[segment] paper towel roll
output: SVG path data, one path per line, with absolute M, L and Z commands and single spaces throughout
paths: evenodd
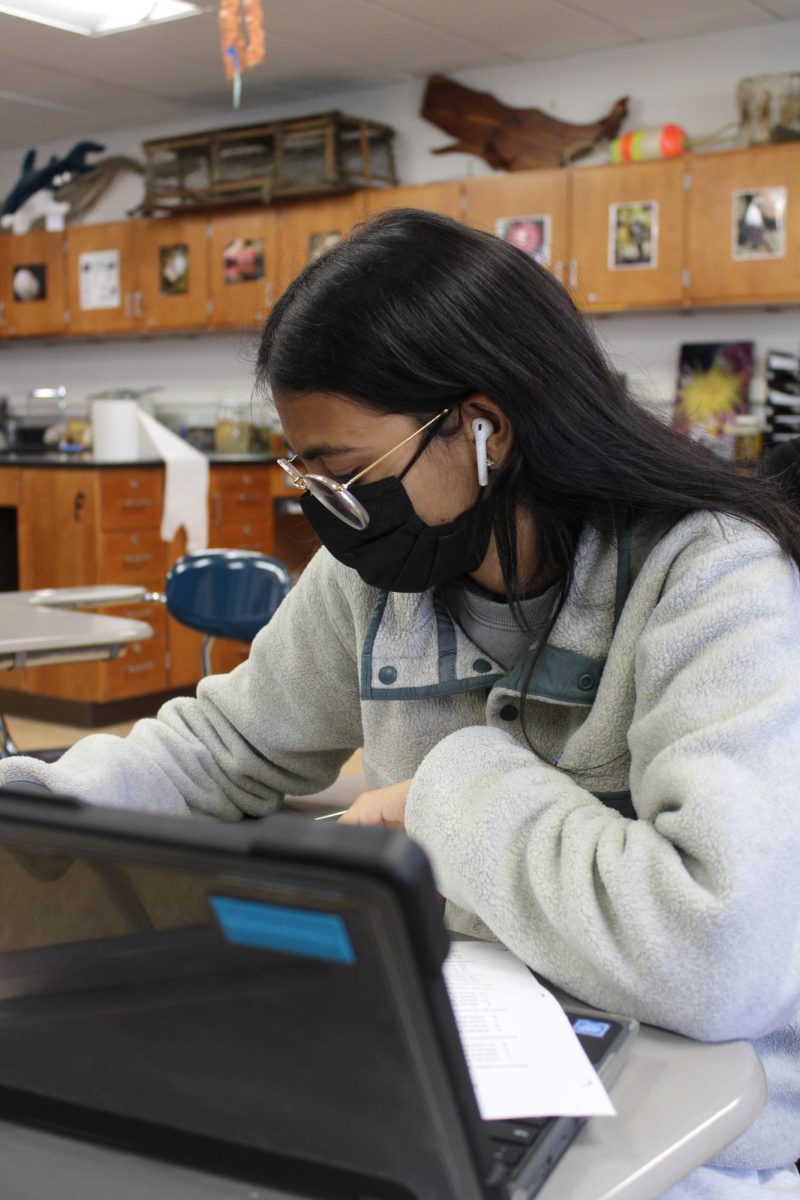
M 105 399 L 92 401 L 91 409 L 93 456 L 96 461 L 116 462 L 135 459 L 139 456 L 139 424 L 138 420 L 139 406 L 136 400 Z

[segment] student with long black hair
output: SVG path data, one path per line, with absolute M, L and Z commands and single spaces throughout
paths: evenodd
M 795 765 L 800 759 L 800 527 L 792 509 L 768 482 L 739 475 L 649 416 L 628 397 L 566 293 L 548 273 L 511 245 L 443 218 L 407 209 L 379 217 L 308 266 L 279 300 L 264 329 L 257 373 L 277 407 L 291 451 L 283 465 L 323 546 L 237 670 L 201 682 L 195 699 L 175 699 L 123 740 L 87 736 L 54 765 L 19 759 L 1 764 L 0 782 L 25 778 L 105 804 L 237 818 L 268 815 L 286 794 L 313 793 L 328 784 L 359 745 L 371 790 L 357 799 L 346 820 L 405 827 L 429 852 L 452 929 L 501 940 L 546 978 L 579 998 L 700 1039 L 754 1040 L 770 1077 L 770 1102 L 751 1130 L 674 1194 L 728 1198 L 800 1189 L 793 1163 L 800 1154 L 800 809 Z

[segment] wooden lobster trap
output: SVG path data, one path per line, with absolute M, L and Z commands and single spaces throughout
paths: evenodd
M 335 111 L 314 116 L 221 129 L 145 142 L 145 194 L 142 210 L 146 215 L 236 204 L 270 203 L 282 199 L 346 192 L 359 188 L 389 186 L 397 183 L 393 149 L 394 130 L 389 126 L 365 119 L 349 117 Z

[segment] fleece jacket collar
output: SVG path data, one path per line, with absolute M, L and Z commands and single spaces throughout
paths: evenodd
M 365 700 L 405 700 L 500 687 L 506 693 L 519 696 L 534 648 L 524 653 L 508 672 L 479 649 L 456 624 L 440 595 L 433 591 L 414 596 L 380 592 L 365 635 L 361 660 L 361 698 Z M 547 644 L 540 651 L 525 691 L 528 697 L 555 703 L 590 707 L 594 702 L 606 660 L 606 653 L 632 582 L 630 534 L 625 529 L 613 545 L 592 530 L 583 534 L 577 549 L 573 584 Z

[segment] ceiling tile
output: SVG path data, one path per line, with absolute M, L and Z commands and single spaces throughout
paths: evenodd
M 673 0 L 666 3 L 662 0 L 570 0 L 580 11 L 597 15 L 638 37 L 647 40 L 657 40 L 696 35 L 761 24 L 769 23 L 775 18 L 758 4 L 743 0 Z
M 476 43 L 491 46 L 517 60 L 556 58 L 633 42 L 638 39 L 605 20 L 604 5 L 599 3 L 596 13 L 578 12 L 572 4 L 566 5 L 554 0 L 494 0 L 488 5 L 485 0 L 437 0 L 433 4 L 426 0 L 369 0 L 377 7 L 405 13 L 452 33 L 458 33 Z
M 75 139 L 86 129 L 85 119 L 70 113 L 41 109 L 27 104 L 9 100 L 0 95 L 0 150 L 19 150 L 21 167 L 22 156 L 28 146 L 35 146 L 46 137 L 50 140 L 64 139 L 65 141 Z M 5 175 L 0 190 L 3 195 L 11 189 L 16 179 Z
M 475 42 L 458 32 L 452 32 L 438 28 L 435 22 L 418 20 L 401 11 L 377 6 L 367 0 L 337 0 L 333 8 L 330 0 L 304 0 L 302 7 L 302 33 L 298 28 L 298 0 L 270 0 L 266 10 L 267 39 L 272 31 L 278 35 L 318 45 L 330 53 L 365 63 L 376 63 L 386 70 L 423 75 L 437 69 L 464 69 L 471 66 L 486 66 L 507 61 L 507 57 L 492 47 Z
M 800 18 L 800 0 L 756 0 L 759 6 L 768 12 L 782 19 L 793 19 Z
M 88 80 L 72 73 L 65 73 L 51 68 L 47 71 L 33 73 L 28 63 L 0 54 L 0 85 L 3 91 L 13 91 L 31 98 L 32 102 L 38 99 L 52 108 L 60 107 L 83 118 L 85 135 L 91 134 L 100 113 L 104 120 L 130 115 L 132 105 L 140 122 L 146 122 L 159 116 L 164 109 L 157 97 L 94 80 Z

